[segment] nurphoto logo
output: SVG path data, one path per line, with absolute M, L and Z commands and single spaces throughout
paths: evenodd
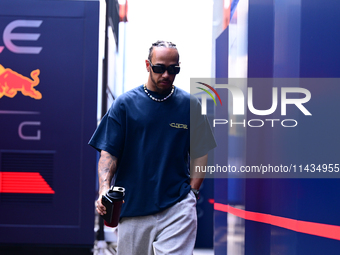
M 202 107 L 201 112 L 202 115 L 207 115 L 207 93 L 214 102 L 215 107 L 220 107 L 223 106 L 222 102 L 228 100 L 228 96 L 222 97 L 220 95 L 216 90 L 217 88 L 220 91 L 227 89 L 230 101 L 233 103 L 229 105 L 233 111 L 226 111 L 225 118 L 213 118 L 213 126 L 229 124 L 232 128 L 233 125 L 240 125 L 244 127 L 261 127 L 268 123 L 273 128 L 278 121 L 282 127 L 296 127 L 298 124 L 298 120 L 291 118 L 284 119 L 272 118 L 267 117 L 275 113 L 277 117 L 278 106 L 280 105 L 280 116 L 287 116 L 287 107 L 295 107 L 295 109 L 301 112 L 306 116 L 312 116 L 311 112 L 306 108 L 305 104 L 311 100 L 311 93 L 308 89 L 300 87 L 292 87 L 290 83 L 285 86 L 276 87 L 273 83 L 270 89 L 271 89 L 271 98 L 264 98 L 261 96 L 254 97 L 256 91 L 257 95 L 261 94 L 261 87 L 241 86 L 237 84 L 247 84 L 247 79 L 245 79 L 241 82 L 236 79 L 229 79 L 228 84 L 208 84 L 208 82 L 195 81 L 195 84 L 201 84 L 207 88 L 197 87 L 191 90 L 191 93 L 200 99 Z M 247 116 L 246 109 L 252 114 L 258 116 L 268 116 L 264 119 L 262 118 L 251 119 L 247 120 L 245 117 L 242 122 L 234 120 L 232 116 Z M 271 100 L 271 106 L 266 109 L 257 109 L 254 105 L 256 104 L 255 100 L 265 100 Z M 220 106 L 217 103 L 213 94 L 208 89 L 212 91 L 218 99 L 220 103 Z M 210 83 L 214 83 L 214 79 L 210 79 Z M 220 93 L 224 95 L 227 93 Z

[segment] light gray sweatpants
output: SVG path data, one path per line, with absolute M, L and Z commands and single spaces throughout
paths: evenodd
M 169 208 L 159 213 L 152 215 L 136 217 L 123 217 L 118 226 L 118 255 L 188 255 L 192 255 L 196 238 L 197 226 L 196 199 L 192 191 L 181 201 Z

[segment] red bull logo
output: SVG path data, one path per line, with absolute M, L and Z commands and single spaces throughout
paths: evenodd
M 28 96 L 37 100 L 40 100 L 42 97 L 41 93 L 34 88 L 34 87 L 38 85 L 40 81 L 39 77 L 40 71 L 39 69 L 33 70 L 30 75 L 32 79 L 24 76 L 8 68 L 4 68 L 0 63 L 0 98 L 6 96 L 12 98 L 17 95 L 17 92 L 20 91 L 24 96 Z

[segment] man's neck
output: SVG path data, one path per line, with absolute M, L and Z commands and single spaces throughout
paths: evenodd
M 150 91 L 163 95 L 166 95 L 170 93 L 172 89 L 172 86 L 169 88 L 165 90 L 158 89 L 157 86 L 150 85 L 150 84 L 148 81 L 146 84 L 146 88 Z

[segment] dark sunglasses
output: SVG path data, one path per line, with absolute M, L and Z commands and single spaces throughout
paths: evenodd
M 161 74 L 165 72 L 166 71 L 168 71 L 168 74 L 174 75 L 172 74 L 178 74 L 180 71 L 180 67 L 176 65 L 171 65 L 167 67 L 166 66 L 162 64 L 152 65 L 151 61 L 149 61 L 149 62 L 154 73 L 158 73 Z

